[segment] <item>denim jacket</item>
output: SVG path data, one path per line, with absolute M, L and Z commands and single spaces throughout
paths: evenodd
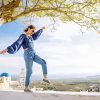
M 29 47 L 29 41 L 26 35 L 27 34 L 22 33 L 24 34 L 21 34 L 17 40 L 10 46 L 7 47 L 7 51 L 9 54 L 13 54 L 17 52 L 21 47 L 22 45 L 23 49 L 25 49 Z M 39 30 L 33 34 L 32 35 L 33 40 L 39 39 L 38 38 L 41 34 L 43 30 L 41 29 Z

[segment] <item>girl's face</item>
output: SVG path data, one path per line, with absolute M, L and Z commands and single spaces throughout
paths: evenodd
M 29 36 L 30 35 L 34 34 L 35 30 L 36 29 L 31 29 L 29 27 L 27 32 Z

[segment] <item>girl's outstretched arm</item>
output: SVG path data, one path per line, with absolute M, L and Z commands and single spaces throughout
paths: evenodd
M 10 46 L 7 47 L 7 51 L 9 54 L 13 54 L 17 52 L 20 48 L 22 45 L 22 43 L 25 37 L 25 34 L 21 34 L 19 38 Z
M 45 28 L 46 27 L 42 27 L 42 28 L 33 34 L 32 36 L 34 40 L 38 39 Z
M 5 49 L 1 51 L 0 50 L 0 54 L 4 54 L 8 52 L 9 54 L 13 54 L 17 52 L 20 48 L 22 45 L 23 39 L 24 41 L 25 34 L 21 34 L 19 38 L 10 46 L 9 46 Z

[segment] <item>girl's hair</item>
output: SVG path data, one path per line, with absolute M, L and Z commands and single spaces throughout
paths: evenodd
M 31 29 L 35 29 L 35 26 L 31 25 L 30 25 L 23 31 L 26 32 L 27 32 L 29 28 Z

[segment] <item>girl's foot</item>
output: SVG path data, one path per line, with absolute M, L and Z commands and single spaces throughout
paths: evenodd
M 24 92 L 32 92 L 31 89 L 27 88 L 26 89 L 25 87 Z
M 43 79 L 43 81 L 49 84 L 50 84 L 49 80 L 47 79 Z

